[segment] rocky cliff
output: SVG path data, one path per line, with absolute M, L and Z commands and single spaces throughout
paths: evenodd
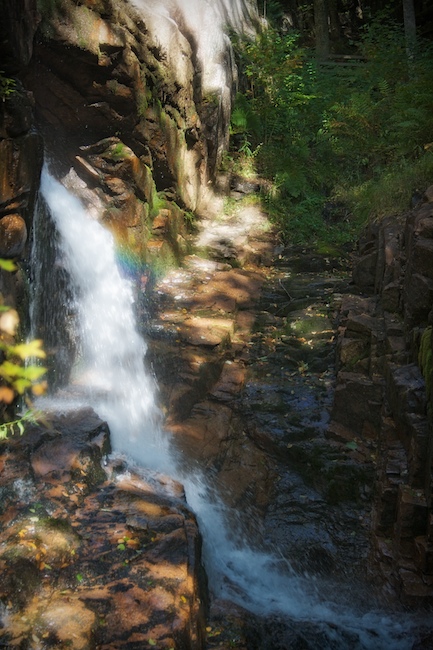
M 342 440 L 356 439 L 359 450 L 375 447 L 372 457 L 376 467 L 376 479 L 372 526 L 373 538 L 373 561 L 379 564 L 385 583 L 392 586 L 406 603 L 432 600 L 433 565 L 432 460 L 433 454 L 432 379 L 433 271 L 433 187 L 424 194 L 423 201 L 407 215 L 390 217 L 370 227 L 360 242 L 359 253 L 354 261 L 353 276 L 358 294 L 345 297 L 341 311 L 342 318 L 338 346 L 339 369 L 331 427 L 331 434 Z
M 20 198 L 28 231 L 41 165 L 41 140 L 33 131 L 34 124 L 42 137 L 47 159 L 55 161 L 55 174 L 63 176 L 73 169 L 71 181 L 87 203 L 97 206 L 99 216 L 114 230 L 123 243 L 147 262 L 152 256 L 161 259 L 161 228 L 170 233 L 164 262 L 170 263 L 182 253 L 184 211 L 204 211 L 215 173 L 227 144 L 231 107 L 236 86 L 236 69 L 227 30 L 251 31 L 256 17 L 254 2 L 239 0 L 229 4 L 222 0 L 211 5 L 199 0 L 186 4 L 169 0 L 156 2 L 93 0 L 78 3 L 71 0 L 40 1 L 22 0 L 13 4 L 2 2 L 2 36 L 1 53 L 5 75 L 18 75 L 25 88 L 2 98 L 0 164 L 2 179 L 1 216 L 13 214 Z M 3 255 L 15 256 L 18 248 L 14 243 Z M 30 102 L 33 106 L 36 122 L 31 121 Z

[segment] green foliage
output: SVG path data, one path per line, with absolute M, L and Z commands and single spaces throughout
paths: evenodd
M 0 70 L 0 100 L 4 102 L 7 98 L 11 96 L 16 90 L 16 84 L 15 80 L 9 77 L 5 76 L 5 72 Z
M 3 415 L 7 406 L 13 403 L 17 396 L 24 396 L 29 389 L 36 395 L 44 394 L 46 387 L 46 382 L 41 380 L 46 372 L 45 368 L 36 363 L 36 359 L 44 359 L 46 355 L 43 349 L 41 340 L 32 340 L 28 342 L 16 342 L 16 336 L 19 324 L 19 316 L 15 310 L 5 305 L 0 304 L 0 403 L 2 407 Z M 25 423 L 36 421 L 36 413 L 31 409 L 19 418 L 0 425 L 0 439 L 4 438 L 11 434 L 18 432 L 22 434 L 25 428 Z M 0 259 L 0 269 L 7 271 L 17 270 L 15 264 L 8 260 Z M 2 298 L 0 293 L 0 303 Z
M 33 410 L 30 409 L 17 419 L 4 423 L 0 425 L 0 440 L 4 439 L 10 436 L 17 434 L 23 435 L 25 431 L 25 426 L 29 424 L 38 424 L 38 418 L 39 414 Z
M 272 181 L 266 200 L 269 208 L 285 237 L 299 242 L 326 239 L 348 241 L 367 219 L 374 219 L 409 207 L 411 193 L 431 182 L 433 170 L 433 133 L 431 124 L 431 107 L 433 103 L 433 50 L 429 44 L 418 42 L 415 57 L 408 62 L 403 27 L 382 15 L 365 29 L 358 44 L 359 58 L 349 64 L 329 63 L 320 65 L 309 50 L 301 46 L 299 37 L 292 33 L 284 35 L 269 27 L 254 41 L 238 41 L 236 45 L 247 83 L 246 91 L 237 98 L 232 120 L 232 135 L 242 147 L 241 158 L 245 156 L 247 142 L 249 152 L 254 152 L 254 170 Z M 347 206 L 336 223 L 326 220 L 326 203 L 340 202 Z

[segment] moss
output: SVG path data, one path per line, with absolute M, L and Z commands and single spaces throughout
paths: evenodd
M 130 152 L 129 148 L 126 147 L 122 142 L 118 142 L 114 147 L 110 153 L 113 160 L 118 161 L 123 159 L 129 156 Z
M 168 243 L 164 243 L 153 250 L 151 239 L 147 252 L 147 259 L 150 267 L 151 267 L 154 277 L 159 278 L 164 277 L 169 270 L 178 266 L 178 262 L 173 251 Z
M 149 105 L 149 97 L 147 92 L 145 91 L 141 91 L 137 93 L 137 110 L 138 116 L 143 119 L 146 115 L 147 110 Z
M 424 330 L 421 339 L 418 357 L 418 362 L 426 384 L 427 401 L 431 402 L 431 397 L 433 381 L 433 360 L 432 337 L 432 325 Z
M 50 18 L 56 11 L 61 4 L 61 0 L 37 0 L 37 8 L 39 13 L 41 14 L 42 18 Z
M 149 215 L 151 219 L 155 218 L 158 215 L 159 211 L 167 207 L 171 207 L 167 203 L 166 199 L 159 193 L 157 192 L 155 184 L 153 183 L 151 198 L 150 203 L 150 213 Z

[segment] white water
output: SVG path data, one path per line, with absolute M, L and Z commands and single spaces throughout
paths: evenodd
M 132 286 L 121 275 L 116 264 L 114 241 L 110 233 L 89 216 L 80 201 L 44 170 L 42 178 L 42 193 L 49 207 L 61 238 L 59 254 L 73 281 L 81 340 L 81 358 L 74 371 L 67 401 L 56 399 L 45 407 L 58 409 L 89 405 L 110 425 L 113 449 L 128 456 L 135 464 L 168 473 L 181 479 L 184 484 L 188 502 L 196 514 L 204 540 L 206 567 L 212 589 L 217 595 L 229 599 L 258 614 L 276 613 L 298 621 L 317 623 L 329 639 L 328 647 L 346 650 L 347 634 L 356 636 L 351 648 L 374 650 L 409 650 L 413 644 L 408 624 L 376 611 L 353 611 L 350 602 L 323 601 L 319 585 L 312 578 L 295 574 L 287 561 L 252 549 L 243 540 L 235 539 L 229 533 L 221 503 L 211 492 L 201 472 L 184 476 L 177 473 L 167 437 L 162 429 L 160 415 L 155 403 L 155 382 L 144 367 L 145 344 L 137 332 L 134 319 Z
M 91 218 L 79 200 L 45 170 L 42 175 L 41 190 L 61 237 L 60 250 L 61 261 L 73 280 L 80 334 L 81 354 L 72 375 L 72 383 L 65 407 L 80 403 L 91 405 L 102 419 L 109 423 L 113 448 L 128 455 L 139 465 L 156 469 L 167 470 L 171 468 L 167 437 L 161 434 L 161 417 L 155 401 L 156 385 L 144 366 L 146 346 L 135 327 L 133 308 L 133 295 L 131 283 L 121 276 L 116 260 L 113 236 L 99 222 Z

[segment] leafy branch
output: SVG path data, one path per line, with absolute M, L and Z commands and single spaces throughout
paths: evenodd
M 9 77 L 5 76 L 4 71 L 0 70 L 0 100 L 4 101 L 11 95 L 16 91 L 16 84 L 15 80 Z
M 36 362 L 40 359 L 44 359 L 46 354 L 42 347 L 42 341 L 37 339 L 26 342 L 16 342 L 16 336 L 19 324 L 19 316 L 15 309 L 5 305 L 0 304 L 0 405 L 3 405 L 3 413 L 5 407 L 12 404 L 17 396 L 22 396 L 29 390 L 36 396 L 44 394 L 46 387 L 46 382 L 42 380 L 47 369 Z M 11 434 L 18 432 L 22 434 L 27 423 L 36 421 L 36 412 L 30 407 L 25 414 L 14 420 L 0 425 L 0 439 L 4 438 Z M 0 270 L 11 272 L 16 270 L 16 265 L 10 260 L 0 259 Z
M 38 424 L 39 412 L 32 409 L 28 409 L 23 415 L 16 419 L 12 421 L 4 423 L 0 425 L 0 440 L 5 439 L 18 433 L 21 435 L 23 435 L 25 431 L 25 424 Z

